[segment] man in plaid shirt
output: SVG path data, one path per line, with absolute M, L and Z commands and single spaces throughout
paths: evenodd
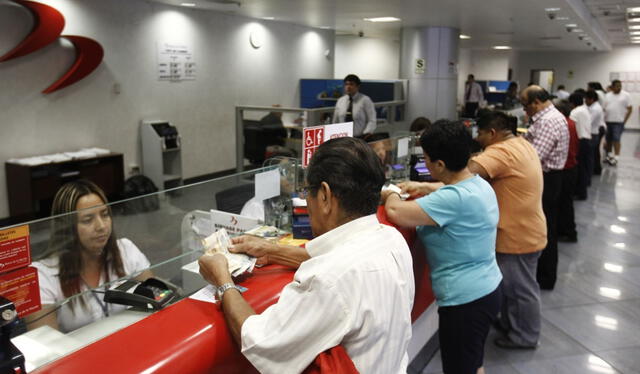
M 550 95 L 542 87 L 533 85 L 522 91 L 520 99 L 524 109 L 530 119 L 531 124 L 525 137 L 535 148 L 542 164 L 544 187 L 542 199 L 543 209 L 547 222 L 547 245 L 538 261 L 537 280 L 542 290 L 553 290 L 556 281 L 558 257 L 557 244 L 557 207 L 562 184 L 562 171 L 568 156 L 569 140 L 568 126 L 564 115 L 557 110 L 550 100 Z

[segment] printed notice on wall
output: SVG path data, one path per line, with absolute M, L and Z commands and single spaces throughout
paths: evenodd
M 172 81 L 195 80 L 196 76 L 196 63 L 194 60 L 192 48 L 188 45 L 181 43 L 157 42 L 158 78 L 161 81 Z
M 0 293 L 14 304 L 19 317 L 21 318 L 26 316 L 41 309 L 41 303 L 37 269 L 29 266 L 24 268 L 0 275 Z
M 29 225 L 24 225 L 3 230 L 0 230 L 0 273 L 6 272 L 29 265 L 31 262 L 30 252 L 29 229 Z

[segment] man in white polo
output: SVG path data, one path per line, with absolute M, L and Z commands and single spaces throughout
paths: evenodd
M 613 166 L 617 165 L 621 147 L 620 139 L 626 123 L 630 117 L 632 112 L 631 98 L 628 92 L 622 90 L 622 85 L 620 80 L 612 80 L 612 91 L 606 94 L 605 121 L 607 126 L 606 143 L 605 147 L 607 154 L 605 162 Z M 612 152 L 612 147 L 615 153 Z

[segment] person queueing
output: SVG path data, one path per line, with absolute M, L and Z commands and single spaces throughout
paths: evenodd
M 420 139 L 427 167 L 435 178 L 445 184 L 430 194 L 411 201 L 402 201 L 399 194 L 384 190 L 382 197 L 389 221 L 401 227 L 417 227 L 418 235 L 425 247 L 430 268 L 432 285 L 438 306 L 439 322 L 439 336 L 443 369 L 446 374 L 473 374 L 483 372 L 484 345 L 491 325 L 495 320 L 500 309 L 500 284 L 502 277 L 496 261 L 496 232 L 499 215 L 496 196 L 490 185 L 482 178 L 471 173 L 467 167 L 470 156 L 471 135 L 462 123 L 439 120 L 424 132 Z
M 606 130 L 606 125 L 604 121 L 604 112 L 601 103 L 599 102 L 600 96 L 597 91 L 589 90 L 585 95 L 585 103 L 588 107 L 591 118 L 591 151 L 593 154 L 593 175 L 601 175 L 601 167 L 600 144 Z
M 536 279 L 538 259 L 546 244 L 546 221 L 542 208 L 542 195 L 543 181 L 541 165 L 535 149 L 524 138 L 515 136 L 512 131 L 511 118 L 502 112 L 494 112 L 479 119 L 477 140 L 485 150 L 469 162 L 469 170 L 488 180 L 496 193 L 500 215 L 497 231 L 496 245 L 497 261 L 503 275 L 501 313 L 496 325 L 503 336 L 495 339 L 494 343 L 501 348 L 510 349 L 533 349 L 538 346 L 541 325 L 540 292 Z
M 572 107 L 568 100 L 561 100 L 556 105 L 557 110 L 561 112 L 566 118 L 570 137 L 567 157 L 562 174 L 562 185 L 558 199 L 557 212 L 557 227 L 558 241 L 574 243 L 578 241 L 578 234 L 576 229 L 575 218 L 574 201 L 575 191 L 578 179 L 578 166 L 579 140 L 575 122 L 569 117 L 571 112 Z
M 533 85 L 523 90 L 520 96 L 523 107 L 532 123 L 524 137 L 534 146 L 540 159 L 543 172 L 544 187 L 543 192 L 543 209 L 547 222 L 547 245 L 538 261 L 537 276 L 538 282 L 542 290 L 553 290 L 557 279 L 558 252 L 557 247 L 557 208 L 562 185 L 562 172 L 567 159 L 569 144 L 569 133 L 566 119 L 563 114 L 558 111 L 550 100 L 550 95 L 541 86 Z
M 206 255 L 199 259 L 200 271 L 205 279 L 216 286 L 221 309 L 233 338 L 240 347 L 244 356 L 262 373 L 300 373 L 322 352 L 338 345 L 342 345 L 360 373 L 406 373 L 408 364 L 407 349 L 411 335 L 411 314 L 415 288 L 411 253 L 404 238 L 395 228 L 379 223 L 376 215 L 381 189 L 385 181 L 382 164 L 370 146 L 361 139 L 346 137 L 326 141 L 315 152 L 307 169 L 306 184 L 302 194 L 306 199 L 314 239 L 308 242 L 305 248 L 279 245 L 247 236 L 236 238 L 231 252 L 243 252 L 258 258 L 259 263 L 277 263 L 297 268 L 293 281 L 284 287 L 277 302 L 257 315 L 235 286 L 229 272 L 226 257 L 220 254 Z
M 47 253 L 32 264 L 37 268 L 40 287 L 40 296 L 43 307 L 41 311 L 26 318 L 27 328 L 33 329 L 43 325 L 47 325 L 66 333 L 125 309 L 123 305 L 113 305 L 102 301 L 102 293 L 84 292 L 95 289 L 108 282 L 127 276 L 135 276 L 139 280 L 147 279 L 153 274 L 148 270 L 150 263 L 133 242 L 126 238 L 118 239 L 113 229 L 111 211 L 104 193 L 98 186 L 88 180 L 77 180 L 63 185 L 56 193 L 52 206 L 52 232 Z M 73 299 L 57 308 L 62 301 L 84 291 L 82 296 Z
M 584 98 L 583 94 L 574 92 L 570 96 L 568 100 L 571 105 L 572 109 L 569 117 L 574 121 L 579 140 L 578 165 L 578 180 L 576 185 L 575 194 L 577 200 L 586 200 L 588 196 L 588 188 L 591 183 L 591 176 L 593 173 L 593 155 L 591 149 L 591 116 L 588 108 L 584 103 Z

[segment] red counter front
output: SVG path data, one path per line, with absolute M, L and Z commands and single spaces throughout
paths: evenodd
M 252 373 L 257 372 L 242 355 L 230 335 L 218 305 L 190 299 L 184 299 L 171 306 L 79 350 L 38 369 L 33 373 L 208 373 L 212 372 L 227 373 Z M 294 271 L 277 265 L 272 265 L 254 270 L 254 274 L 240 284 L 248 288 L 244 295 L 249 304 L 259 313 L 277 301 L 283 287 L 292 280 Z M 400 229 L 412 250 L 416 291 L 412 318 L 415 322 L 434 301 L 424 249 L 416 237 L 416 229 Z M 383 223 L 387 223 L 383 208 L 378 210 L 378 218 Z

